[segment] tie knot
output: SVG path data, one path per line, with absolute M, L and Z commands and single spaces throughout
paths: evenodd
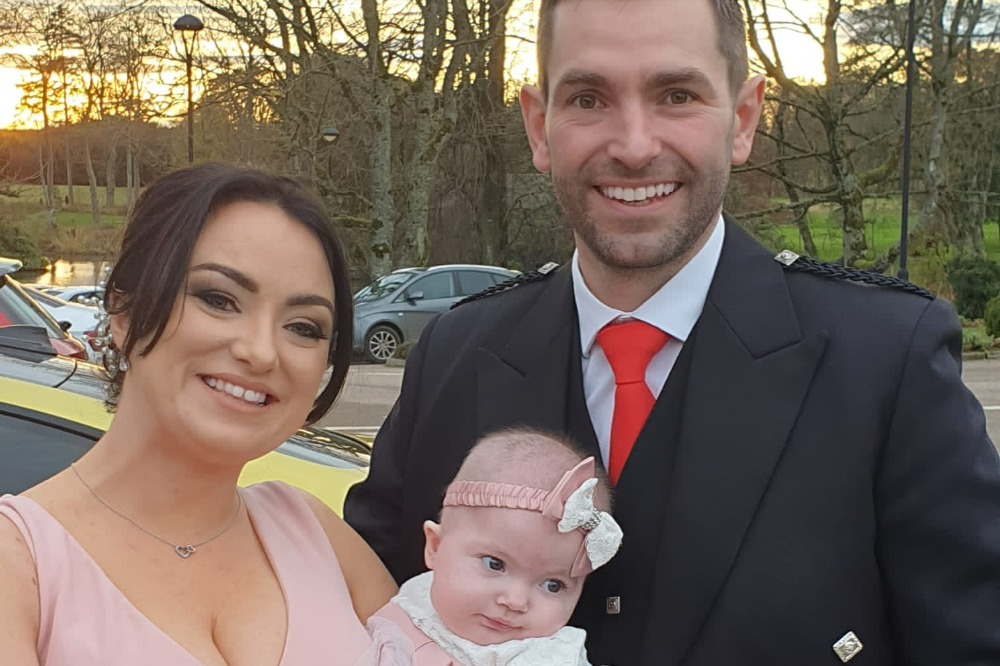
M 635 320 L 606 325 L 598 334 L 596 340 L 607 358 L 615 377 L 616 385 L 644 382 L 647 367 L 652 358 L 665 344 L 669 339 L 669 335 L 657 328 L 642 321 Z

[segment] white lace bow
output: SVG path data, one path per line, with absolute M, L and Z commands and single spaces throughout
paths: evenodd
M 568 533 L 576 529 L 581 529 L 586 532 L 585 545 L 587 554 L 593 569 L 598 568 L 608 562 L 619 549 L 623 536 L 621 528 L 612 516 L 606 512 L 597 510 L 594 505 L 594 494 L 598 479 L 590 478 L 581 484 L 566 500 L 562 519 L 558 522 L 558 530 L 563 533 Z

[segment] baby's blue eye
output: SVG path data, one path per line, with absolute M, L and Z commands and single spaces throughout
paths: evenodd
M 505 568 L 504 562 L 496 557 L 490 556 L 484 556 L 480 558 L 488 570 L 499 572 L 503 572 Z
M 544 581 L 543 586 L 546 591 L 554 594 L 559 592 L 565 589 L 565 584 L 558 580 L 552 579 Z

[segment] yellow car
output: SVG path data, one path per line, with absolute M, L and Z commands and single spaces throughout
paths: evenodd
M 109 426 L 111 417 L 99 399 L 30 382 L 0 376 L 0 495 L 19 493 L 64 469 L 89 449 Z M 265 480 L 281 480 L 314 494 L 340 515 L 347 489 L 367 475 L 370 448 L 365 442 L 340 433 L 322 429 L 305 428 L 281 445 L 277 450 L 247 464 L 239 480 L 242 486 Z

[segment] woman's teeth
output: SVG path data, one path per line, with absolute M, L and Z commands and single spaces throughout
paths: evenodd
M 217 391 L 225 393 L 231 396 L 245 401 L 252 404 L 263 405 L 267 397 L 266 393 L 251 390 L 211 377 L 206 377 L 202 379 L 206 384 Z

